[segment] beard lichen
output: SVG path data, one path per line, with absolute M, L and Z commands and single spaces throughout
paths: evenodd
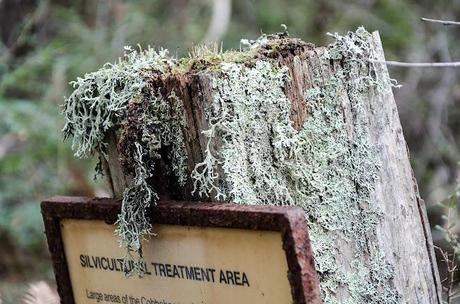
M 304 68 L 310 70 L 312 80 L 311 87 L 303 89 L 308 114 L 302 126 L 296 130 L 291 119 L 291 103 L 285 93 L 286 82 L 290 81 L 287 68 L 275 60 L 265 57 L 251 57 L 250 64 L 222 59 L 226 56 L 212 56 L 213 72 L 212 82 L 213 100 L 205 112 L 208 129 L 202 131 L 207 140 L 202 161 L 196 164 L 190 175 L 187 170 L 184 133 L 185 120 L 182 102 L 173 91 L 168 96 L 148 80 L 154 74 L 183 72 L 183 68 L 163 51 L 131 52 L 124 60 L 78 79 L 73 83 L 75 90 L 66 102 L 64 111 L 67 121 L 64 131 L 65 137 L 72 137 L 76 156 L 83 157 L 95 152 L 105 155 L 107 149 L 105 139 L 108 131 L 121 127 L 122 131 L 120 143 L 126 164 L 122 164 L 124 172 L 133 177 L 132 185 L 125 190 L 117 230 L 122 245 L 128 249 L 127 259 L 133 259 L 132 253 L 137 252 L 142 258 L 142 240 L 152 232 L 147 210 L 159 197 L 148 181 L 152 174 L 161 149 L 168 146 L 168 158 L 179 184 L 184 185 L 189 178 L 193 182 L 194 192 L 203 197 L 248 204 L 267 204 L 299 206 L 305 211 L 315 258 L 315 266 L 319 275 L 322 299 L 326 303 L 337 303 L 337 293 L 346 294 L 347 303 L 400 303 L 400 297 L 392 282 L 394 273 L 375 243 L 375 229 L 382 215 L 378 202 L 371 198 L 377 180 L 380 165 L 369 132 L 368 99 L 371 92 L 386 90 L 393 82 L 375 61 L 377 55 L 374 50 L 372 35 L 362 28 L 343 36 L 334 34 L 335 43 L 320 51 L 319 64 L 309 66 L 305 61 Z M 347 242 L 356 255 L 347 267 L 339 267 L 339 242 Z M 199 57 L 185 63 L 193 68 Z M 367 259 L 359 255 L 364 250 L 371 253 Z M 138 263 L 135 271 L 142 272 L 142 263 Z

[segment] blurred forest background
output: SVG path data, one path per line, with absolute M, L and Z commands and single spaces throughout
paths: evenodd
M 330 42 L 325 32 L 345 32 L 363 24 L 369 30 L 380 30 L 387 59 L 414 62 L 432 62 L 460 60 L 460 26 L 447 26 L 420 21 L 421 17 L 455 20 L 460 20 L 460 1 L 398 0 L 317 1 L 313 0 L 181 0 L 158 1 L 144 0 L 127 1 L 116 0 L 0 0 L 0 291 L 5 303 L 15 303 L 28 282 L 40 280 L 54 281 L 44 238 L 39 203 L 42 198 L 58 194 L 75 195 L 105 195 L 104 185 L 93 180 L 94 162 L 74 159 L 68 143 L 62 141 L 61 130 L 64 122 L 59 110 L 64 98 L 72 89 L 68 82 L 83 74 L 97 69 L 106 62 L 113 62 L 122 54 L 124 45 L 160 46 L 168 48 L 172 55 L 184 56 L 192 46 L 205 42 L 223 41 L 223 49 L 238 49 L 241 38 L 257 38 L 260 34 L 280 31 L 282 23 L 286 24 L 291 35 L 319 45 L 325 45 Z M 389 67 L 391 76 L 397 79 L 404 87 L 394 90 L 406 139 L 411 153 L 412 163 L 422 196 L 427 204 L 431 225 L 444 224 L 441 216 L 444 211 L 437 204 L 453 194 L 459 176 L 460 146 L 460 98 L 459 69 L 411 68 Z M 435 243 L 444 247 L 443 234 L 433 230 Z M 454 195 L 450 197 L 455 204 L 458 198 Z

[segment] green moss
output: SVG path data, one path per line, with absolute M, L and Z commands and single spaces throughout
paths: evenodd
M 179 59 L 177 65 L 172 69 L 172 74 L 186 74 L 192 72 L 204 71 L 211 72 L 218 71 L 222 63 L 230 62 L 239 63 L 249 63 L 253 61 L 256 53 L 256 50 L 244 51 L 245 52 L 231 50 L 225 51 L 219 50 L 216 46 L 212 47 L 202 46 L 194 47 L 188 57 Z

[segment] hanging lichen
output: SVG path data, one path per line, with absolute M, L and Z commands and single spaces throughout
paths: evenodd
M 136 52 L 128 48 L 124 59 L 113 65 L 107 64 L 99 71 L 88 74 L 72 83 L 75 90 L 65 103 L 64 112 L 67 121 L 63 130 L 65 137 L 72 137 L 76 157 L 85 157 L 97 151 L 101 157 L 106 157 L 107 144 L 105 140 L 109 132 L 121 127 L 122 132 L 120 141 L 123 145 L 121 161 L 123 172 L 132 178 L 132 185 L 124 190 L 121 211 L 118 219 L 116 232 L 120 238 L 120 243 L 127 251 L 124 264 L 128 266 L 131 260 L 138 260 L 132 268 L 124 267 L 132 272 L 142 273 L 142 241 L 151 234 L 151 225 L 148 216 L 149 207 L 157 202 L 158 196 L 147 180 L 153 174 L 155 159 L 161 158 L 160 149 L 165 146 L 170 147 L 168 157 L 173 165 L 171 170 L 176 176 L 180 185 L 184 185 L 187 178 L 186 167 L 186 156 L 182 131 L 185 121 L 182 104 L 173 91 L 167 98 L 175 100 L 167 103 L 159 90 L 150 84 L 150 79 L 157 74 L 162 74 L 169 70 L 174 63 L 165 50 L 157 52 L 152 49 Z
M 72 147 L 77 157 L 86 157 L 95 152 L 105 151 L 105 138 L 107 131 L 117 125 L 123 117 L 129 102 L 140 95 L 147 86 L 146 78 L 150 77 L 152 73 L 165 73 L 173 64 L 166 50 L 156 51 L 150 48 L 145 51 L 134 51 L 127 46 L 125 56 L 116 64 L 106 63 L 102 69 L 85 75 L 83 78 L 79 78 L 71 83 L 74 88 L 73 93 L 65 100 L 64 111 L 66 122 L 63 131 L 65 138 L 72 138 Z
M 158 196 L 147 180 L 151 177 L 155 169 L 155 161 L 161 157 L 160 150 L 169 147 L 168 162 L 172 164 L 170 170 L 176 175 L 179 185 L 183 186 L 187 180 L 185 147 L 182 130 L 185 126 L 185 119 L 181 100 L 177 98 L 173 91 L 168 97 L 174 101 L 167 102 L 158 91 L 151 87 L 147 94 L 143 94 L 141 98 L 136 98 L 129 103 L 126 117 L 121 126 L 122 131 L 119 144 L 121 153 L 120 159 L 124 175 L 133 176 L 132 186 L 124 190 L 121 213 L 118 220 L 116 233 L 120 238 L 121 245 L 127 249 L 126 262 L 135 258 L 131 253 L 135 251 L 142 260 L 142 243 L 151 233 L 151 223 L 147 214 L 150 206 L 156 204 Z M 143 269 L 135 268 L 131 271 L 140 273 Z M 141 260 L 134 265 L 142 266 Z

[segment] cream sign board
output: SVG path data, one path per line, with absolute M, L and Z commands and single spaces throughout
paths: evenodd
M 296 209 L 280 207 L 255 207 L 226 204 L 162 202 L 154 210 L 154 235 L 143 244 L 144 262 L 141 267 L 144 271 L 142 278 L 136 275 L 127 277 L 124 272 L 132 267 L 134 262 L 123 264 L 124 249 L 119 247 L 113 223 L 119 210 L 119 203 L 113 200 L 103 200 L 62 197 L 57 197 L 41 203 L 48 242 L 53 261 L 59 292 L 63 303 L 193 304 L 240 303 L 318 303 L 318 289 L 303 213 Z

